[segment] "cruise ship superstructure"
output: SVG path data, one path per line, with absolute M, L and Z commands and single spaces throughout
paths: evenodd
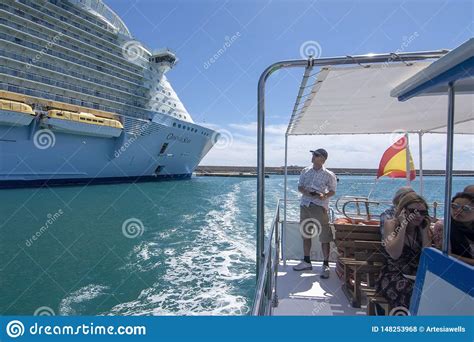
M 219 133 L 194 123 L 164 74 L 176 64 L 177 59 L 173 52 L 166 49 L 153 52 L 134 39 L 121 19 L 100 0 L 3 0 L 0 5 L 0 187 L 33 186 L 49 184 L 103 183 L 168 178 L 187 178 L 218 139 Z

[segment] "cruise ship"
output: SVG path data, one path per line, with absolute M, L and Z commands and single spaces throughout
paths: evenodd
M 145 181 L 174 178 L 189 178 L 198 164 L 219 138 L 219 133 L 195 123 L 171 86 L 165 74 L 177 63 L 177 56 L 168 49 L 153 51 L 134 39 L 126 25 L 116 13 L 100 0 L 2 0 L 0 7 L 0 187 L 10 187 Z

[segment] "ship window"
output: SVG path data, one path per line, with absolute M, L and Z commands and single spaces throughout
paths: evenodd
M 183 125 L 183 129 L 185 130 L 186 128 L 187 127 Z
M 168 146 L 168 143 L 164 143 L 161 148 L 160 152 L 159 153 L 160 155 L 164 153 L 165 153 L 166 150 Z
M 173 123 L 173 127 L 176 127 L 176 123 Z
M 80 120 L 85 120 L 85 118 L 81 117 Z
M 160 165 L 156 168 L 155 173 L 155 174 L 159 174 L 162 170 L 164 167 L 165 166 Z
M 63 116 L 63 114 L 59 113 L 57 113 L 57 116 Z
M 181 128 L 181 124 L 178 124 L 178 128 Z
M 190 127 L 187 127 L 188 132 L 190 129 Z

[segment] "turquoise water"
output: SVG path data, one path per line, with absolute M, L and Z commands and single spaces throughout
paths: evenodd
M 247 314 L 251 308 L 255 281 L 254 267 L 255 259 L 256 180 L 247 178 L 196 177 L 185 181 L 97 186 L 7 190 L 0 191 L 0 288 L 0 315 L 30 315 L 37 311 L 48 310 L 61 315 L 136 315 Z M 371 191 L 373 199 L 390 199 L 395 189 L 404 184 L 403 180 L 384 179 L 375 186 L 373 177 L 340 176 L 338 195 L 368 195 Z M 266 223 L 271 220 L 277 199 L 283 197 L 283 176 L 273 176 L 266 180 Z M 425 182 L 425 194 L 429 201 L 443 201 L 444 177 L 426 177 Z M 474 178 L 454 178 L 454 192 L 461 190 L 465 185 L 474 183 Z M 296 199 L 297 176 L 289 176 L 289 198 Z

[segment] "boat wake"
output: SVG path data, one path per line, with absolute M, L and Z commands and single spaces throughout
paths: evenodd
M 88 314 L 85 309 L 90 305 L 90 301 L 94 300 L 100 296 L 106 295 L 105 291 L 109 289 L 109 287 L 95 284 L 90 284 L 71 293 L 66 297 L 62 299 L 59 305 L 59 315 L 69 316 L 74 315 L 81 315 Z
M 180 228 L 156 235 L 159 242 L 145 242 L 135 248 L 130 265 L 133 270 L 141 271 L 155 268 L 159 278 L 152 286 L 143 290 L 136 300 L 118 305 L 111 309 L 110 314 L 117 315 L 242 315 L 248 312 L 251 304 L 248 300 L 253 294 L 255 277 L 254 273 L 255 257 L 252 231 L 254 227 L 252 219 L 242 223 L 240 209 L 244 207 L 237 199 L 243 200 L 241 184 L 236 184 L 228 193 L 214 197 L 211 207 L 215 209 L 210 211 L 198 210 L 194 214 L 183 216 Z M 249 295 L 242 295 L 242 288 L 245 288 Z M 172 238 L 175 243 L 166 240 Z M 162 250 L 161 245 L 167 247 Z M 162 260 L 163 265 L 157 260 Z

